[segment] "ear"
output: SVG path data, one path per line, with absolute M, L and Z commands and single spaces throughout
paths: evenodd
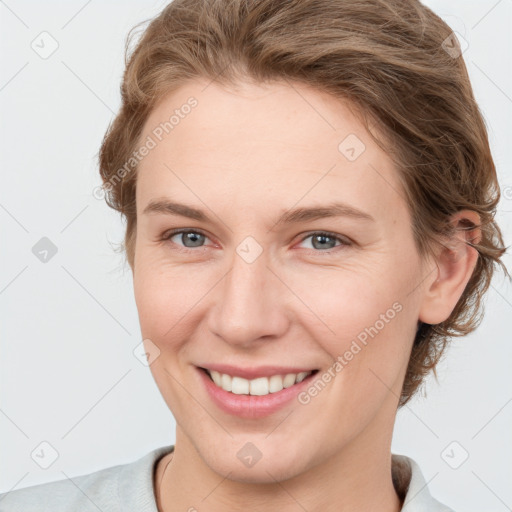
M 463 210 L 458 212 L 451 218 L 450 223 L 456 230 L 451 238 L 446 239 L 445 246 L 440 249 L 434 262 L 436 269 L 427 281 L 419 316 L 420 321 L 434 325 L 445 321 L 451 314 L 471 277 L 479 256 L 478 251 L 467 243 L 476 244 L 481 241 L 480 219 L 478 213 L 468 210 Z M 472 224 L 474 229 L 468 229 Z

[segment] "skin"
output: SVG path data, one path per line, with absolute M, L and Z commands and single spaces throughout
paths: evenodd
M 418 320 L 434 324 L 446 319 L 456 304 L 477 262 L 477 251 L 463 243 L 463 233 L 433 259 L 421 258 L 414 244 L 409 214 L 392 160 L 376 145 L 348 104 L 303 85 L 280 82 L 264 85 L 245 82 L 230 90 L 208 81 L 194 80 L 167 95 L 152 112 L 145 125 L 141 141 L 193 95 L 199 103 L 140 163 L 137 180 L 137 228 L 133 272 L 135 297 L 143 336 L 161 351 L 149 366 L 161 393 L 177 422 L 175 452 L 161 459 L 156 469 L 155 490 L 161 512 L 196 510 L 215 512 L 229 510 L 280 511 L 400 511 L 401 505 L 391 480 L 391 441 L 398 402 Z M 366 327 L 371 326 L 397 302 L 402 308 L 307 405 L 295 400 L 277 412 L 261 419 L 245 419 L 222 412 L 210 399 L 194 367 L 216 362 L 245 366 L 272 364 L 318 368 L 324 373 Z M 340 200 L 373 215 L 374 222 L 345 217 L 326 218 L 295 224 L 274 224 L 280 214 L 294 207 L 320 206 Z M 168 198 L 202 209 L 214 220 L 212 224 L 179 216 L 143 212 L 150 200 Z M 356 134 L 367 148 L 355 161 L 349 161 L 337 148 L 348 134 Z M 206 236 L 199 248 L 179 234 L 164 242 L 161 235 L 173 228 L 200 229 Z M 251 235 L 264 251 L 250 264 L 235 252 L 239 244 Z M 246 442 L 254 443 L 263 456 L 253 467 L 245 467 L 236 454 Z M 318 231 L 332 232 L 341 239 L 314 244 Z M 454 224 L 465 217 L 478 223 L 476 214 L 464 210 L 453 217 Z M 475 242 L 480 232 L 465 232 Z

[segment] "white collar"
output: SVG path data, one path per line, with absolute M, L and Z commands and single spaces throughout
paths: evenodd
M 401 512 L 454 512 L 453 510 L 435 499 L 430 493 L 428 488 L 427 483 L 419 466 L 412 458 L 404 455 L 392 454 L 392 466 L 393 482 L 396 490 L 400 497 L 404 499 Z

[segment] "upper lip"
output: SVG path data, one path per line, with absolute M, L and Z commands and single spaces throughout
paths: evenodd
M 266 366 L 261 366 L 245 368 L 237 367 L 226 364 L 207 364 L 203 365 L 197 365 L 201 368 L 209 370 L 214 370 L 220 373 L 232 376 L 236 376 L 250 380 L 262 377 L 269 377 L 275 375 L 297 374 L 303 372 L 310 372 L 316 370 L 316 368 L 275 366 L 274 365 Z

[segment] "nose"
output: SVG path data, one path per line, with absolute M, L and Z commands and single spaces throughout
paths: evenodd
M 216 292 L 212 298 L 214 302 L 209 314 L 209 328 L 212 333 L 222 338 L 225 342 L 240 348 L 252 348 L 256 342 L 263 340 L 277 339 L 285 333 L 289 325 L 289 318 L 285 304 L 289 304 L 289 291 L 276 274 L 269 266 L 269 262 L 264 251 L 254 262 L 248 262 L 236 252 L 234 252 L 230 268 L 221 283 L 215 288 Z

